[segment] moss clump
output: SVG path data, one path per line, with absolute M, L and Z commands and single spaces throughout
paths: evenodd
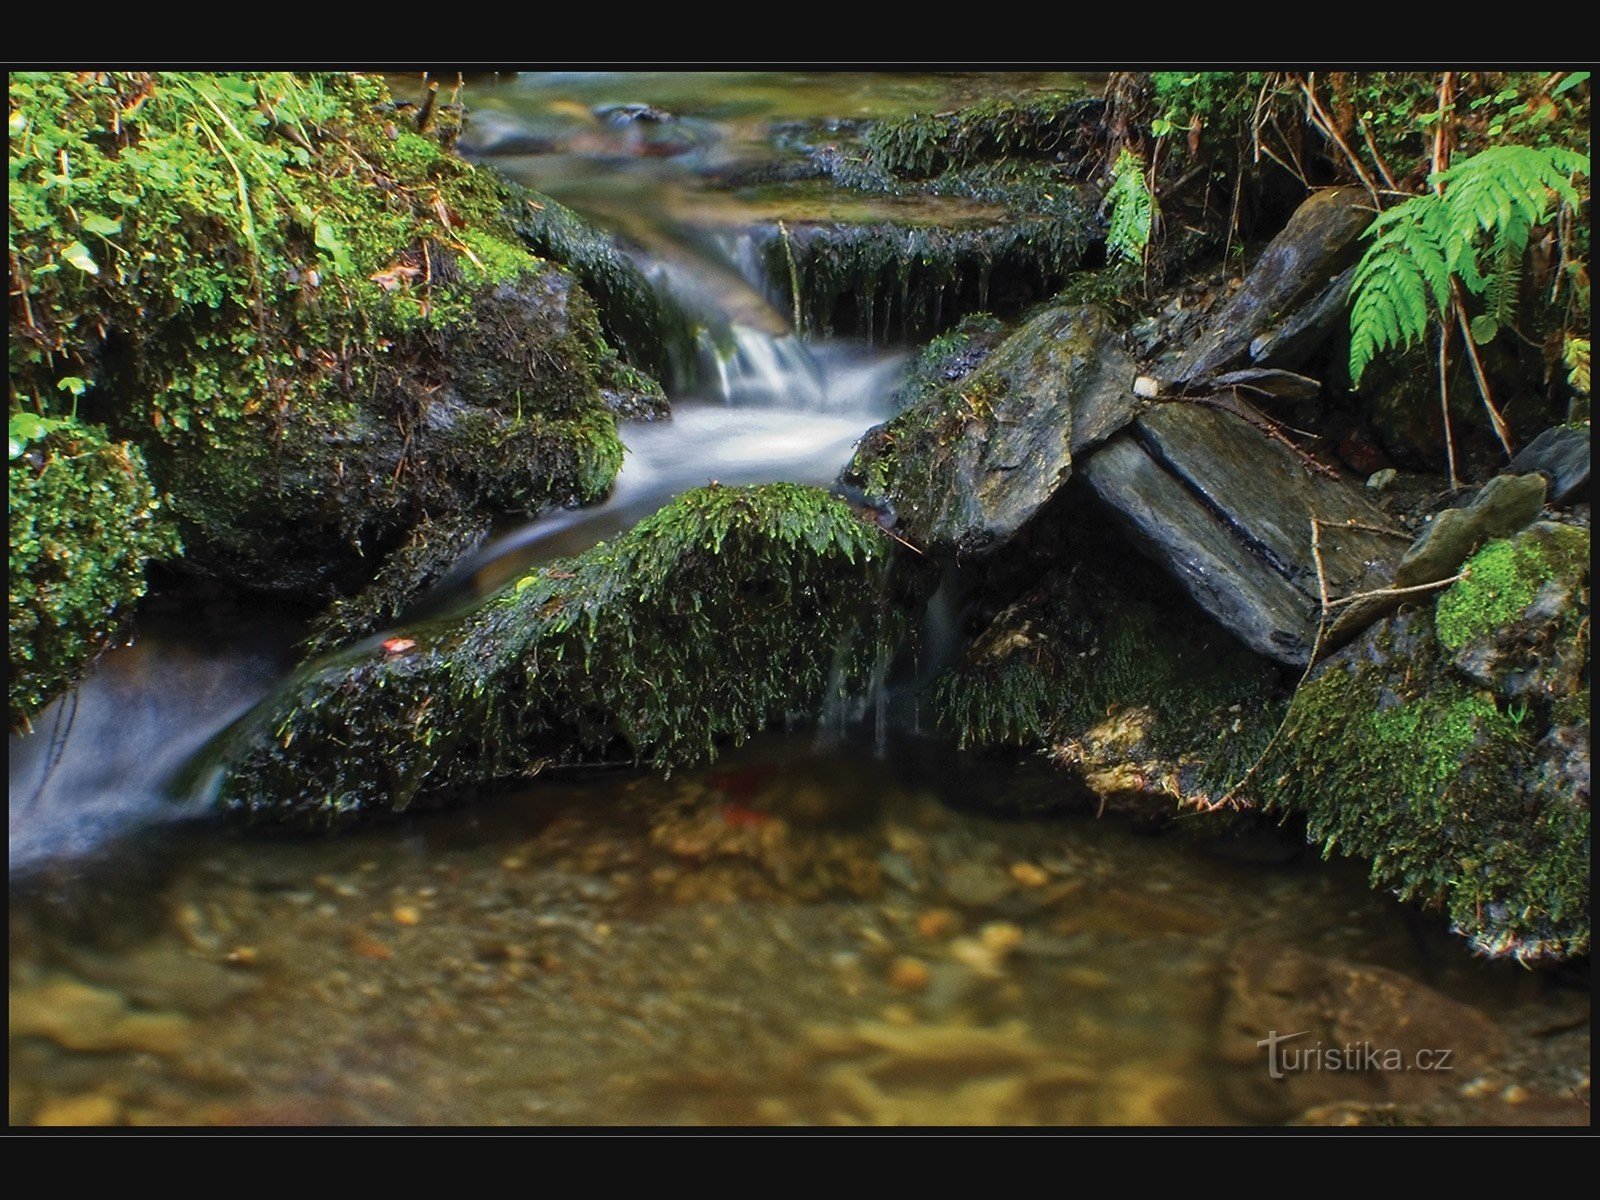
M 136 447 L 106 441 L 101 432 L 62 422 L 32 445 L 13 435 L 8 475 L 9 523 L 9 571 L 10 719 L 12 730 L 25 729 L 29 718 L 47 701 L 76 682 L 93 658 L 109 644 L 145 590 L 145 561 L 175 553 L 180 547 Z
M 1467 686 L 1440 657 L 1428 609 L 1388 618 L 1326 664 L 1296 695 L 1264 789 L 1274 805 L 1305 812 L 1309 839 L 1324 850 L 1371 858 L 1373 883 L 1407 899 L 1440 906 L 1455 927 L 1485 953 L 1527 959 L 1585 954 L 1589 943 L 1589 810 L 1586 795 L 1540 802 L 1524 787 L 1538 730 L 1526 728 L 1519 713 L 1502 712 L 1492 695 Z
M 1545 582 L 1586 572 L 1591 542 L 1587 531 L 1570 526 L 1545 525 L 1513 538 L 1486 543 L 1466 564 L 1463 578 L 1439 597 L 1435 615 L 1435 628 L 1440 644 L 1453 651 L 1515 622 L 1535 599 Z
M 684 379 L 695 361 L 695 322 L 665 295 L 653 289 L 638 266 L 625 253 L 614 238 L 587 225 L 571 211 L 548 197 L 512 190 L 508 215 L 515 230 L 530 250 L 570 269 L 597 304 L 606 337 L 628 364 L 661 380 Z
M 1140 734 L 1140 755 L 1180 763 L 1184 795 L 1216 795 L 1239 778 L 1264 748 L 1281 710 L 1276 673 L 1206 622 L 1185 618 L 1149 598 L 1169 590 L 1153 580 L 1146 588 L 1143 568 L 1134 568 L 1132 580 L 1120 580 L 1085 562 L 1000 614 L 959 663 L 936 682 L 933 699 L 937 721 L 965 747 L 1050 747 L 1078 741 L 1093 727 L 1118 712 L 1144 708 L 1151 717 Z
M 788 711 L 814 709 L 829 690 L 859 684 L 882 668 L 905 620 L 886 593 L 890 542 L 825 492 L 786 484 L 755 488 L 705 488 L 687 494 L 616 540 L 528 574 L 469 617 L 407 631 L 403 641 L 354 650 L 301 676 L 232 734 L 220 796 L 227 808 L 274 819 L 331 822 L 363 812 L 404 809 L 413 803 L 536 772 L 544 763 L 595 757 L 645 759 L 661 767 L 713 757 L 721 739 L 740 740 Z
M 1039 158 L 1077 156 L 1091 143 L 1105 107 L 1101 100 L 1057 92 L 1045 92 L 1019 99 L 991 99 L 950 113 L 913 115 L 872 125 L 864 139 L 871 162 L 886 172 L 921 179 L 995 158 Z

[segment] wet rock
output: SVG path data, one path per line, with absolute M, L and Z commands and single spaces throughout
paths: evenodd
M 1393 483 L 1399 474 L 1394 468 L 1390 467 L 1373 472 L 1367 480 L 1366 486 L 1373 491 L 1383 491 Z
M 1318 571 L 1310 540 L 1313 516 L 1321 523 L 1321 562 L 1330 601 L 1385 585 L 1393 573 L 1400 542 L 1378 531 L 1388 527 L 1387 518 L 1351 484 L 1311 474 L 1289 449 L 1236 416 L 1204 405 L 1173 402 L 1156 408 L 1090 458 L 1083 468 L 1084 478 L 1140 550 L 1166 569 L 1209 614 L 1254 651 L 1289 665 L 1305 665 L 1314 641 L 1319 603 Z
M 1560 505 L 1586 494 L 1590 480 L 1591 428 L 1586 425 L 1553 427 L 1540 434 L 1516 455 L 1507 470 L 1515 475 L 1538 471 L 1550 480 L 1550 503 Z
M 1508 540 L 1492 542 L 1467 562 L 1466 577 L 1438 599 L 1436 632 L 1454 667 L 1469 680 L 1510 700 L 1548 704 L 1577 695 L 1588 667 L 1588 640 L 1581 632 L 1587 620 L 1590 536 L 1586 530 L 1541 521 Z
M 1164 382 L 1174 387 L 1184 387 L 1235 368 L 1252 358 L 1251 346 L 1263 337 L 1255 361 L 1262 366 L 1292 367 L 1301 364 L 1316 347 L 1312 334 L 1331 331 L 1342 300 L 1332 282 L 1354 263 L 1360 252 L 1360 237 L 1373 218 L 1369 197 L 1359 188 L 1341 187 L 1318 192 L 1302 204 L 1283 231 L 1271 242 L 1236 293 L 1211 318 L 1206 329 L 1174 365 L 1164 370 Z M 1278 328 L 1286 314 L 1294 314 L 1310 300 L 1311 312 L 1287 329 Z
M 1318 1106 L 1419 1103 L 1453 1088 L 1472 1073 L 1497 1063 L 1506 1052 L 1506 1037 L 1487 1015 L 1391 969 L 1318 956 L 1266 938 L 1247 938 L 1236 946 L 1226 965 L 1226 995 L 1221 1025 L 1221 1057 L 1238 1068 L 1231 1091 L 1236 1102 L 1262 1119 L 1277 1119 Z M 1443 1055 L 1447 1069 L 1428 1069 Z M 1274 1048 L 1259 1044 L 1273 1037 L 1280 1039 Z
M 1545 502 L 1545 484 L 1541 475 L 1500 475 L 1491 480 L 1465 506 L 1452 508 L 1439 513 L 1401 558 L 1390 581 L 1393 589 L 1409 588 L 1437 582 L 1455 575 L 1468 557 L 1486 541 L 1510 535 L 1536 519 Z M 1327 640 L 1336 645 L 1404 602 L 1406 595 L 1373 595 L 1344 608 L 1332 623 Z
M 1107 316 L 1095 307 L 1054 308 L 1034 318 L 988 355 L 979 369 L 953 381 L 887 424 L 868 432 L 844 476 L 896 512 L 904 535 L 917 544 L 965 554 L 983 553 L 1008 539 L 1051 498 L 1072 473 L 1074 460 L 1114 433 L 1132 417 L 1137 401 L 1130 390 L 1135 370 Z
M 134 1010 L 120 993 L 61 977 L 26 986 L 12 986 L 9 1010 L 10 1037 L 43 1037 L 70 1051 L 128 1050 L 170 1055 L 188 1043 L 190 1022 L 180 1014 Z
M 1280 323 L 1254 338 L 1249 345 L 1249 359 L 1258 366 L 1293 369 L 1309 361 L 1337 331 L 1344 329 L 1348 320 L 1346 303 L 1355 268 L 1351 266 L 1334 278 L 1321 292 Z
M 861 688 L 903 631 L 898 603 L 883 596 L 891 544 L 882 532 L 818 489 L 776 484 L 758 488 L 706 488 L 691 492 L 610 543 L 539 568 L 475 611 L 407 629 L 403 654 L 365 645 L 299 675 L 223 736 L 194 767 L 221 758 L 221 804 L 234 811 L 274 820 L 324 823 L 395 810 L 538 772 L 546 762 L 598 757 L 656 760 L 660 765 L 714 757 L 719 737 L 739 741 L 781 713 L 818 708 L 834 670 L 847 685 Z

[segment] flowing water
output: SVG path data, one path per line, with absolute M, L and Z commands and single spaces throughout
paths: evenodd
M 904 727 L 769 733 L 711 766 L 671 776 L 609 768 L 550 772 L 525 792 L 325 838 L 243 833 L 165 797 L 165 782 L 193 751 L 285 676 L 301 629 L 284 620 L 174 596 L 149 604 L 134 645 L 108 653 L 84 686 L 11 744 L 10 1114 L 20 1124 L 581 1123 L 1246 1123 L 1388 1114 L 1391 1101 L 1444 1121 L 1587 1122 L 1589 997 L 1565 978 L 1476 961 L 1432 919 L 1370 892 L 1354 864 L 1314 862 L 1291 830 L 1209 838 L 1138 830 L 1074 810 L 1063 778 L 1040 765 L 959 754 Z M 675 396 L 672 420 L 622 429 L 629 454 L 610 500 L 504 530 L 423 602 L 424 611 L 488 592 L 531 563 L 583 549 L 703 482 L 832 482 L 859 434 L 886 414 L 904 352 L 795 338 L 740 254 L 742 225 L 773 215 L 770 197 L 717 184 L 731 170 L 775 153 L 769 133 L 789 122 L 929 110 L 1066 80 L 1035 75 L 533 75 L 472 89 L 468 150 L 635 240 L 647 270 L 719 326 L 697 384 Z M 1452 1050 L 1451 1071 L 1302 1070 L 1275 1081 L 1259 1042 L 1275 1031 L 1321 1042 Z M 614 121 L 612 105 L 649 104 L 677 121 Z M 952 643 L 955 618 L 942 594 L 929 618 L 939 643 Z

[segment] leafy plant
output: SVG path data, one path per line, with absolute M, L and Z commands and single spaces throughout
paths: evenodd
M 1107 246 L 1108 257 L 1135 262 L 1142 262 L 1150 239 L 1153 216 L 1153 198 L 1145 176 L 1145 166 L 1139 155 L 1124 146 L 1112 167 L 1112 180 L 1107 196 L 1111 209 Z
M 1371 241 L 1357 267 L 1352 281 L 1349 361 L 1351 377 L 1357 384 L 1377 355 L 1420 342 L 1432 321 L 1449 330 L 1453 321 L 1463 329 L 1483 400 L 1503 443 L 1509 447 L 1505 426 L 1494 406 L 1475 348 L 1492 341 L 1511 318 L 1522 275 L 1522 262 L 1534 229 L 1551 221 L 1561 205 L 1576 211 L 1582 200 L 1573 179 L 1590 175 L 1590 156 L 1567 148 L 1503 145 L 1489 148 L 1429 177 L 1434 190 L 1410 198 L 1378 216 L 1367 234 Z M 1479 298 L 1484 310 L 1469 319 L 1464 293 Z

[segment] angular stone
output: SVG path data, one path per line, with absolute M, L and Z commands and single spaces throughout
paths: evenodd
M 1258 366 L 1293 370 L 1308 361 L 1346 321 L 1346 304 L 1354 273 L 1352 266 L 1334 278 L 1320 294 L 1304 304 L 1284 321 L 1253 339 L 1249 349 L 1250 360 Z
M 1360 251 L 1360 238 L 1374 216 L 1369 198 L 1360 188 L 1340 187 L 1317 192 L 1304 202 L 1258 260 L 1241 287 L 1211 319 L 1207 329 L 1169 371 L 1168 383 L 1181 387 L 1227 371 L 1250 360 L 1252 345 L 1311 300 L 1319 301 L 1306 320 L 1313 326 L 1327 324 L 1334 306 L 1329 282 L 1354 263 Z M 1270 356 L 1266 342 L 1257 361 L 1262 365 L 1279 366 L 1298 365 L 1295 353 Z
M 1311 537 L 1312 517 L 1319 519 L 1322 574 L 1330 601 L 1387 584 L 1402 543 L 1380 532 L 1389 522 L 1353 485 L 1311 474 L 1289 449 L 1235 415 L 1202 405 L 1177 403 L 1159 406 L 1083 464 L 1084 477 L 1144 552 L 1175 576 L 1197 603 L 1250 648 L 1288 665 L 1305 665 L 1315 640 L 1320 591 Z
M 1539 472 L 1551 479 L 1550 503 L 1561 504 L 1581 492 L 1586 492 L 1590 481 L 1590 464 L 1591 456 L 1590 431 L 1587 427 L 1558 426 L 1547 430 L 1539 435 L 1516 455 L 1508 469 L 1511 473 Z
M 914 543 L 975 555 L 1007 540 L 1056 493 L 1071 475 L 1074 459 L 1111 436 L 1132 418 L 1140 402 L 1132 390 L 1136 369 L 1111 321 L 1095 306 L 1053 308 L 1035 317 L 993 351 L 978 369 L 917 403 L 889 423 L 868 432 L 844 477 L 896 511 L 901 531 Z

